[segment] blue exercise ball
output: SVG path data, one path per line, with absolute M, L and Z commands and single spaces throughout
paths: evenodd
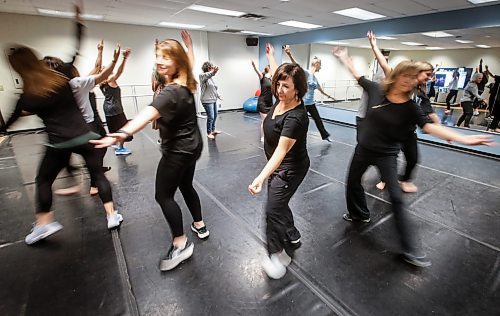
M 243 109 L 248 112 L 256 113 L 257 111 L 257 105 L 258 99 L 257 95 L 246 100 L 243 104 Z

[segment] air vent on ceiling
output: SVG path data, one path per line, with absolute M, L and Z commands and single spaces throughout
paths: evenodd
M 234 29 L 225 29 L 220 32 L 229 33 L 240 33 L 241 31 L 242 30 Z
M 265 16 L 256 14 L 248 13 L 241 16 L 240 17 L 240 18 L 249 19 L 256 21 L 262 20 L 265 19 Z

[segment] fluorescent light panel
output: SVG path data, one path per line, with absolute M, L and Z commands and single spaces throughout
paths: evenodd
M 341 15 L 358 19 L 363 20 L 369 20 L 383 18 L 386 16 L 379 14 L 362 9 L 355 7 L 351 8 L 337 11 L 333 11 L 332 13 Z
M 350 44 L 348 42 L 336 41 L 325 41 L 327 42 L 322 42 L 322 44 L 334 45 L 339 46 L 345 46 Z
M 387 40 L 392 40 L 396 39 L 396 38 L 388 36 L 376 36 L 376 39 Z
M 286 26 L 294 27 L 298 28 L 309 29 L 319 28 L 323 26 L 319 25 L 317 25 L 303 22 L 291 20 L 290 21 L 286 21 L 278 23 L 278 24 Z
M 469 0 L 467 1 L 473 4 L 479 4 L 484 3 L 498 1 L 496 0 Z
M 424 46 L 424 44 L 415 42 L 402 42 L 400 43 L 408 46 Z
M 457 39 L 459 40 L 454 40 L 459 43 L 466 44 L 473 43 L 473 41 L 471 40 L 463 40 Z
M 420 34 L 430 37 L 438 38 L 447 37 L 451 37 L 455 35 L 441 31 L 438 31 L 434 32 L 425 32 Z
M 243 12 L 224 9 L 199 5 L 192 5 L 186 8 L 189 8 L 187 9 L 203 12 L 216 14 L 229 16 L 233 16 L 238 17 L 243 15 L 247 13 Z
M 200 25 L 186 24 L 182 23 L 168 22 L 163 21 L 157 24 L 160 25 L 158 26 L 177 28 L 186 29 L 200 29 L 205 27 L 205 25 Z
M 430 50 L 442 50 L 445 48 L 439 47 L 425 47 L 425 49 Z
M 475 45 L 476 47 L 481 48 L 491 48 L 491 46 L 480 44 L 479 45 Z
M 269 36 L 273 34 L 259 32 L 249 31 L 241 31 L 240 33 L 245 34 L 252 35 L 256 35 Z

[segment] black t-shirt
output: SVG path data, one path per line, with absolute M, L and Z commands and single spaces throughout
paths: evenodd
M 54 93 L 47 97 L 31 96 L 22 94 L 16 105 L 16 109 L 29 112 L 35 114 L 41 118 L 46 128 L 50 144 L 58 144 L 85 134 L 89 132 L 90 130 L 85 121 L 74 97 L 69 83 L 66 83 Z
M 272 106 L 272 96 L 271 83 L 271 79 L 265 76 L 264 75 L 260 81 L 261 91 L 260 95 L 258 99 L 258 105 L 260 105 L 268 108 Z
M 189 89 L 183 86 L 176 84 L 171 84 L 165 86 L 154 99 L 151 105 L 160 112 L 161 117 L 156 120 L 159 127 L 162 143 L 161 147 L 163 152 L 194 155 L 198 158 L 201 153 L 203 145 L 200 132 L 197 121 L 196 111 L 196 107 L 193 95 Z
M 361 76 L 359 83 L 368 94 L 368 108 L 367 113 L 359 132 L 359 144 L 365 148 L 377 153 L 384 155 L 398 154 L 400 150 L 400 143 L 405 141 L 414 134 L 415 124 L 421 128 L 428 123 L 433 123 L 430 119 L 414 101 L 410 100 L 403 103 L 391 103 L 386 97 L 378 84 Z
M 428 115 L 435 112 L 432 106 L 431 102 L 429 98 L 425 93 L 425 92 L 420 89 L 417 89 L 415 95 L 415 101 L 421 108 L 423 112 L 427 115 Z
M 273 119 L 274 112 L 276 108 L 277 102 L 270 110 L 263 123 L 264 137 L 264 149 L 267 159 L 269 160 L 278 146 L 279 138 L 283 136 L 296 140 L 296 142 L 286 155 L 281 164 L 283 166 L 294 166 L 298 167 L 303 166 L 308 166 L 309 160 L 306 144 L 309 121 L 305 107 L 303 103 L 296 107 L 280 115 L 278 115 Z

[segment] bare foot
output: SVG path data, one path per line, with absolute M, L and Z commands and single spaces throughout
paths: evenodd
M 380 181 L 380 182 L 376 184 L 377 189 L 382 190 L 384 190 L 385 186 L 385 182 Z
M 96 187 L 90 187 L 90 192 L 89 192 L 91 196 L 97 195 L 98 193 L 98 188 Z
M 210 134 L 208 134 L 207 137 L 209 139 L 214 140 L 215 138 L 214 134 L 212 133 Z
M 419 190 L 418 189 L 412 182 L 401 181 L 400 184 L 401 189 L 406 193 L 415 193 Z
M 215 130 L 211 133 L 215 135 L 216 135 L 221 133 L 221 131 Z

